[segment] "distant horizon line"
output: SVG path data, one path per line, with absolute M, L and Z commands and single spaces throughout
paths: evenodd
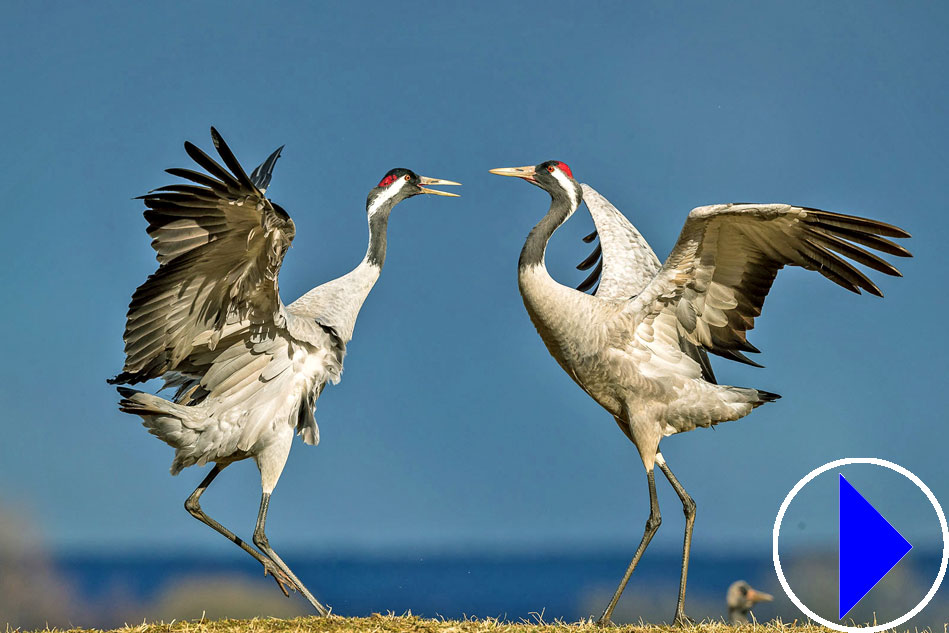
M 405 561 L 413 559 L 436 559 L 440 560 L 473 559 L 493 560 L 507 558 L 522 560 L 537 559 L 569 559 L 625 557 L 630 553 L 628 545 L 565 548 L 559 547 L 526 547 L 505 545 L 497 547 L 484 546 L 470 547 L 402 547 L 395 551 L 382 547 L 301 548 L 285 547 L 287 555 L 299 559 L 389 561 Z M 184 558 L 229 561 L 233 558 L 227 549 L 209 552 L 205 546 L 162 548 L 159 552 L 154 545 L 138 547 L 78 547 L 50 548 L 44 554 L 54 560 L 106 559 L 136 561 L 152 559 L 171 560 Z M 701 552 L 694 552 L 699 558 L 755 561 L 770 560 L 771 552 L 755 554 L 728 548 L 706 548 Z M 810 548 L 797 548 L 796 552 L 786 554 L 791 558 L 802 559 L 817 557 L 836 556 L 836 547 L 814 547 Z M 660 547 L 650 552 L 651 557 L 681 557 L 681 549 L 674 547 Z M 942 550 L 938 547 L 914 547 L 915 557 L 941 557 Z

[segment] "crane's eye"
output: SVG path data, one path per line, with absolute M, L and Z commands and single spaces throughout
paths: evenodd
M 410 181 L 411 179 L 411 175 L 407 174 L 404 176 L 404 180 L 406 181 Z
M 550 173 L 552 173 L 555 171 L 555 167 L 552 165 L 548 165 L 547 167 L 547 171 Z

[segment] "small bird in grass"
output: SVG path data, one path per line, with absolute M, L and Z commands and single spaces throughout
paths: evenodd
M 753 589 L 746 581 L 740 580 L 731 584 L 727 590 L 726 601 L 728 612 L 728 623 L 735 626 L 745 624 L 750 621 L 748 616 L 752 608 L 760 602 L 773 602 L 773 595 Z
M 280 299 L 277 280 L 282 261 L 295 235 L 294 224 L 285 210 L 265 196 L 281 147 L 248 176 L 218 132 L 211 127 L 212 140 L 224 166 L 187 141 L 185 152 L 208 173 L 176 168 L 167 172 L 191 182 L 162 187 L 143 196 L 146 220 L 160 267 L 133 294 L 127 317 L 124 370 L 109 383 L 134 384 L 157 378 L 177 390 L 172 400 L 120 386 L 120 410 L 141 416 L 150 432 L 175 448 L 172 475 L 191 465 L 215 464 L 184 505 L 189 513 L 245 550 L 272 575 L 286 596 L 289 589 L 299 591 L 322 616 L 329 614 L 270 546 L 265 531 L 269 500 L 288 457 L 294 432 L 310 445 L 317 445 L 320 436 L 314 416 L 315 403 L 326 384 L 339 382 L 347 343 L 351 340 L 358 312 L 380 274 L 386 255 L 386 233 L 391 210 L 401 201 L 418 194 L 457 195 L 425 187 L 460 183 L 419 176 L 408 169 L 393 169 L 370 191 L 367 201 L 369 244 L 364 258 L 350 273 L 317 287 L 287 306 Z M 262 497 L 252 547 L 203 511 L 198 500 L 211 483 L 228 464 L 253 457 L 261 473 Z
M 779 270 L 788 264 L 816 271 L 850 291 L 883 295 L 875 284 L 844 257 L 889 275 L 900 275 L 896 268 L 862 246 L 895 256 L 909 256 L 908 251 L 886 238 L 908 238 L 904 230 L 878 221 L 784 204 L 722 204 L 695 208 L 689 215 L 677 243 L 663 265 L 631 223 L 591 187 L 576 182 L 569 166 L 559 161 L 548 161 L 534 166 L 493 169 L 494 174 L 520 178 L 549 192 L 552 200 L 549 210 L 529 234 L 519 257 L 518 285 L 529 316 L 554 359 L 581 388 L 612 415 L 617 425 L 637 448 L 647 474 L 650 510 L 643 537 L 627 570 L 598 623 L 606 625 L 634 569 L 661 523 L 653 470 L 657 464 L 680 498 L 686 518 L 680 586 L 674 620 L 678 625 L 691 622 L 684 609 L 688 563 L 696 506 L 659 451 L 659 442 L 667 436 L 744 417 L 755 408 L 780 397 L 764 390 L 717 384 L 706 352 L 755 365 L 743 352 L 758 351 L 745 339 Z M 545 262 L 546 245 L 553 234 L 575 211 L 585 200 L 594 222 L 600 244 L 580 268 L 597 267 L 581 288 L 596 287 L 593 295 L 562 285 L 549 276 Z

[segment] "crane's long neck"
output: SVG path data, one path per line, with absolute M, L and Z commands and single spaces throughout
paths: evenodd
M 387 229 L 391 206 L 390 208 L 378 211 L 369 216 L 369 242 L 366 254 L 362 262 L 374 267 L 379 271 L 376 275 L 377 279 L 385 260 L 387 245 Z
M 560 353 L 562 339 L 569 336 L 569 331 L 579 331 L 582 327 L 578 320 L 582 317 L 581 313 L 573 308 L 585 295 L 554 280 L 547 271 L 544 259 L 547 243 L 552 235 L 575 211 L 579 203 L 579 196 L 554 196 L 549 212 L 531 231 L 521 252 L 518 271 L 518 285 L 527 311 L 538 332 L 553 355 L 562 365 L 565 361 Z
M 728 611 L 728 620 L 730 624 L 735 625 L 747 624 L 749 620 L 746 612 L 739 607 L 729 606 Z
M 338 278 L 313 289 L 289 306 L 290 310 L 297 314 L 315 319 L 325 326 L 333 327 L 344 342 L 348 343 L 351 339 L 359 311 L 379 277 L 385 261 L 387 242 L 387 230 L 389 215 L 393 204 L 385 204 L 376 210 L 370 207 L 369 220 L 369 243 L 364 258 L 352 271 Z
M 347 303 L 351 305 L 352 313 L 346 315 L 349 326 L 350 337 L 359 310 L 381 274 L 385 261 L 387 245 L 387 228 L 391 207 L 372 213 L 368 218 L 369 230 L 369 241 L 367 250 L 362 260 L 355 269 L 337 280 L 341 288 L 347 295 Z
M 553 198 L 549 211 L 544 217 L 530 232 L 522 249 L 519 260 L 519 269 L 535 267 L 545 267 L 545 254 L 548 242 L 553 234 L 576 210 L 580 200 L 576 197 L 569 197 L 564 193 Z

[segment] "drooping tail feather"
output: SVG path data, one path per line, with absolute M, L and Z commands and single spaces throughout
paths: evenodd
M 176 456 L 171 468 L 171 474 L 176 475 L 183 468 L 196 462 L 186 456 L 187 449 L 194 446 L 198 440 L 203 420 L 203 413 L 194 407 L 183 406 L 154 395 L 125 387 L 116 388 L 122 397 L 119 403 L 120 411 L 140 416 L 149 432 L 176 449 Z
M 740 398 L 739 402 L 751 404 L 752 408 L 756 408 L 760 405 L 780 399 L 780 395 L 762 390 L 753 388 L 739 387 L 730 386 L 725 388 Z
M 765 391 L 759 389 L 755 389 L 758 399 L 756 403 L 754 403 L 754 407 L 760 406 L 762 404 L 775 401 L 782 397 L 778 394 L 774 393 Z
M 107 379 L 107 383 L 111 385 L 129 384 L 133 384 L 136 382 L 142 382 L 139 380 L 135 380 L 135 374 L 127 372 L 123 372 L 113 377 Z

